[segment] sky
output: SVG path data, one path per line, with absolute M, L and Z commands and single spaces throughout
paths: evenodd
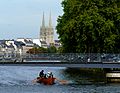
M 52 23 L 54 30 L 56 25 L 57 25 L 57 18 L 58 16 L 63 14 L 62 8 L 61 4 L 62 0 L 0 0 L 0 39 L 9 39 L 26 38 L 39 38 L 40 28 L 42 21 L 43 11 L 45 16 L 45 22 L 46 26 L 48 25 L 49 15 L 51 11 Z M 58 35 L 56 34 L 56 30 L 55 30 L 54 31 L 54 38 L 57 39 L 58 39 Z

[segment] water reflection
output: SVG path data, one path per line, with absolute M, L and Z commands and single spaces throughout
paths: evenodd
M 106 77 L 104 76 L 106 76 L 105 72 L 99 69 L 94 69 L 96 70 L 90 69 L 85 70 L 87 69 L 81 69 L 77 68 L 79 69 L 73 68 L 66 68 L 68 69 L 64 69 L 63 73 L 62 73 L 65 79 L 70 80 L 72 80 L 73 83 L 78 84 L 95 84 L 96 82 L 96 84 L 100 83 L 98 84 L 102 83 L 106 83 Z

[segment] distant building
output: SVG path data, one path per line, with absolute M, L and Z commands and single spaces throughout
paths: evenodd
M 18 41 L 14 41 L 13 47 L 14 45 L 15 49 L 15 52 L 18 54 L 22 55 L 24 50 L 23 51 L 23 47 L 26 45 L 22 42 Z
M 18 54 L 18 52 L 21 56 L 23 49 L 22 47 L 26 45 L 20 41 L 10 40 L 6 40 L 5 42 L 8 46 L 12 45 L 14 48 L 14 52 Z
M 33 39 L 33 43 L 39 46 L 40 47 L 41 47 L 41 43 L 40 39 Z
M 46 26 L 45 25 L 44 13 L 43 13 L 42 26 L 40 28 L 40 40 L 46 42 L 49 47 L 50 44 L 54 44 L 54 30 L 52 26 L 51 13 L 50 14 L 49 19 L 49 23 L 48 27 Z
M 19 41 L 24 43 L 25 45 L 25 40 L 24 42 L 25 38 L 19 38 L 15 41 Z
M 57 49 L 58 48 L 62 46 L 60 42 L 60 40 L 55 40 L 54 43 L 55 41 L 54 45 Z
M 13 44 L 8 42 L 11 41 L 15 41 L 13 40 L 0 40 L 0 49 L 1 47 L 0 52 L 4 54 L 4 57 L 8 57 L 13 56 L 15 52 L 15 49 L 13 45 L 11 45 Z M 13 55 L 11 55 L 12 53 Z
M 48 48 L 48 46 L 46 42 L 44 41 L 40 41 L 41 43 L 41 47 L 46 48 Z
M 27 52 L 28 50 L 33 48 L 35 45 L 32 40 L 31 38 L 19 38 L 16 40 L 25 44 L 25 46 L 23 46 L 23 54 Z

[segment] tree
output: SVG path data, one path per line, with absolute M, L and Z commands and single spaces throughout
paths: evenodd
M 63 52 L 63 47 L 59 47 L 57 51 L 59 53 L 63 53 L 64 51 Z
M 54 46 L 50 46 L 48 49 L 48 53 L 56 53 L 57 51 L 56 47 Z
M 32 54 L 33 54 L 46 53 L 48 52 L 46 48 L 40 47 L 35 47 L 30 49 L 26 52 Z
M 57 29 L 57 33 L 59 34 L 59 38 L 62 43 L 64 52 L 72 52 L 91 53 L 101 53 L 105 52 L 110 53 L 119 53 L 120 51 L 120 0 L 64 0 L 62 3 L 63 10 L 64 14 L 63 15 L 58 17 L 56 29 Z

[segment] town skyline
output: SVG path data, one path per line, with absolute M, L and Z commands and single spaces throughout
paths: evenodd
M 62 0 L 57 0 L 59 1 L 53 0 L 49 1 L 45 0 L 33 0 L 35 1 L 29 0 L 25 0 L 27 1 L 21 0 L 14 0 L 10 1 L 4 0 L 6 1 L 0 1 L 0 13 L 1 11 L 0 20 L 0 39 L 9 39 L 26 38 L 39 38 L 40 27 L 42 23 L 42 16 L 44 11 L 45 19 L 45 23 L 46 27 L 48 25 L 49 17 L 50 12 L 51 12 L 52 24 L 52 25 L 54 29 L 54 39 L 58 39 L 58 35 L 56 33 L 55 27 L 57 24 L 57 17 L 60 15 L 62 15 L 62 11 L 61 4 Z

